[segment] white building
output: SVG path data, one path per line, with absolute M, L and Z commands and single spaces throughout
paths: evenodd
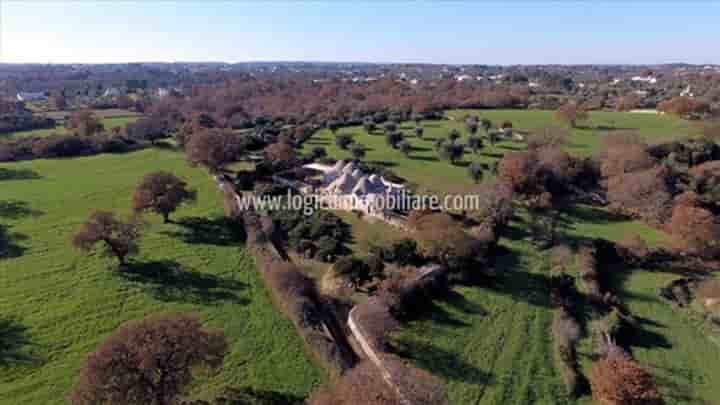
M 653 84 L 657 83 L 657 78 L 653 76 L 635 76 L 630 79 L 634 82 L 641 82 L 646 83 Z
M 19 92 L 16 97 L 18 101 L 22 102 L 41 101 L 45 101 L 49 98 L 42 92 Z

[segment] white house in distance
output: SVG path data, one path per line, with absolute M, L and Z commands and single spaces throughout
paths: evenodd
M 44 101 L 48 99 L 44 92 L 19 92 L 16 96 L 17 100 L 21 102 Z
M 657 83 L 657 78 L 651 75 L 647 75 L 649 76 L 635 76 L 630 79 L 634 82 L 642 82 L 646 83 L 653 84 Z

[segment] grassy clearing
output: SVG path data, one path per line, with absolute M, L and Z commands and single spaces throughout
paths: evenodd
M 589 155 L 599 146 L 603 135 L 613 131 L 601 128 L 613 128 L 617 130 L 628 130 L 635 131 L 646 139 L 650 143 L 659 143 L 692 134 L 693 130 L 688 122 L 666 115 L 635 113 L 599 112 L 590 112 L 588 121 L 583 123 L 580 128 L 572 129 L 568 147 L 568 150 L 578 155 Z M 529 131 L 552 124 L 559 125 L 554 118 L 554 111 L 530 110 L 454 110 L 447 113 L 448 117 L 461 118 L 466 114 L 476 114 L 489 119 L 497 125 L 506 120 L 511 121 L 516 129 L 523 131 Z
M 16 247 L 0 263 L 0 339 L 11 344 L 0 351 L 0 404 L 62 404 L 74 381 L 85 355 L 95 347 L 99 340 L 125 321 L 161 311 L 195 311 L 207 325 L 224 329 L 232 349 L 221 371 L 196 383 L 192 395 L 208 399 L 226 387 L 251 387 L 302 397 L 325 377 L 306 356 L 300 339 L 292 326 L 274 307 L 256 272 L 253 258 L 240 246 L 237 238 L 220 219 L 222 210 L 216 185 L 203 170 L 189 168 L 180 153 L 151 149 L 124 155 L 103 155 L 67 160 L 42 160 L 0 165 L 0 181 L 3 192 L 0 221 L 8 227 L 10 242 Z M 93 209 L 111 209 L 128 215 L 132 188 L 146 172 L 160 169 L 169 170 L 186 179 L 198 192 L 198 204 L 182 208 L 174 216 L 178 223 L 165 225 L 155 216 L 151 216 L 141 244 L 141 255 L 135 259 L 134 274 L 117 274 L 113 260 L 95 254 L 87 256 L 72 250 L 69 243 L 70 235 Z
M 52 134 L 66 134 L 70 132 L 66 129 L 63 124 L 59 124 L 54 128 L 37 129 L 35 130 L 14 132 L 6 134 L 0 134 L 0 139 L 8 139 L 28 137 L 39 137 L 48 136 Z M 137 121 L 140 116 L 120 116 L 114 117 L 102 118 L 102 123 L 108 131 L 115 127 L 123 127 L 128 123 Z

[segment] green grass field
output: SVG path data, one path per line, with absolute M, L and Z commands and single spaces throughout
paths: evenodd
M 42 160 L 0 165 L 0 222 L 7 227 L 5 234 L 10 247 L 0 263 L 0 404 L 63 404 L 85 357 L 101 339 L 123 322 L 161 311 L 196 311 L 206 325 L 224 329 L 230 343 L 230 351 L 220 372 L 196 382 L 192 390 L 193 396 L 208 399 L 227 387 L 249 387 L 303 397 L 324 378 L 324 374 L 309 360 L 293 327 L 274 307 L 256 272 L 254 261 L 223 222 L 220 198 L 215 184 L 204 170 L 188 167 L 181 153 L 151 149 L 124 155 L 103 155 L 67 160 Z M 84 255 L 70 248 L 70 236 L 93 209 L 110 209 L 128 215 L 133 187 L 145 173 L 161 169 L 171 171 L 184 178 L 198 190 L 198 203 L 181 208 L 174 216 L 178 224 L 162 224 L 157 216 L 148 216 L 149 223 L 142 240 L 140 256 L 135 259 L 131 274 L 118 274 L 114 260 L 96 254 Z
M 554 363 L 551 332 L 552 314 L 547 286 L 550 268 L 548 254 L 537 250 L 526 238 L 524 223 L 515 223 L 510 236 L 500 241 L 507 251 L 499 260 L 500 277 L 497 283 L 482 287 L 458 286 L 449 296 L 433 301 L 420 318 L 406 323 L 393 341 L 404 356 L 444 379 L 448 385 L 451 404 L 540 404 L 591 403 L 587 396 L 575 401 L 567 397 Z M 657 271 L 617 269 L 616 288 L 622 298 L 643 321 L 643 329 L 637 338 L 636 357 L 656 376 L 668 404 L 717 404 L 720 396 L 720 349 L 697 325 L 697 321 L 674 310 L 657 295 L 658 288 L 677 275 Z M 400 151 L 389 149 L 381 132 L 370 136 L 360 127 L 342 128 L 337 133 L 351 133 L 359 143 L 369 148 L 365 160 L 383 163 L 421 189 L 442 193 L 467 191 L 474 187 L 463 165 L 453 166 L 446 162 L 437 160 L 432 141 L 457 127 L 466 138 L 464 127 L 458 120 L 424 121 L 425 139 L 407 137 L 415 149 L 408 160 Z M 617 217 L 595 207 L 578 206 L 565 214 L 561 233 L 569 245 L 597 237 L 618 241 L 633 233 L 638 233 L 651 245 L 666 244 L 666 235 L 639 222 Z M 686 122 L 665 116 L 643 114 L 592 112 L 589 126 L 603 125 L 635 130 L 651 143 L 692 135 L 691 128 Z M 529 130 L 553 123 L 553 112 L 497 110 L 469 111 L 448 111 L 449 116 L 458 118 L 467 113 L 477 114 L 498 123 L 509 119 L 519 130 Z M 599 145 L 603 132 L 587 129 L 571 130 L 569 150 L 576 155 L 590 155 Z M 510 150 L 524 148 L 523 143 L 501 142 L 493 148 L 487 142 L 480 155 L 466 154 L 465 161 L 475 160 L 489 164 Z M 324 146 L 331 157 L 348 159 L 351 153 L 338 149 L 329 130 L 321 130 L 305 145 L 306 152 L 315 146 Z M 413 123 L 404 123 L 401 128 L 406 135 L 412 134 Z M 586 357 L 581 357 L 582 371 L 589 372 L 590 364 Z M 375 231 L 365 229 L 364 234 L 373 235 Z M 486 179 L 491 177 L 490 171 L 485 171 Z
M 0 139 L 8 139 L 37 136 L 47 136 L 53 134 L 65 134 L 69 132 L 67 128 L 65 128 L 63 124 L 59 124 L 54 128 L 39 129 L 27 131 L 20 131 L 7 134 L 0 134 Z M 102 123 L 108 131 L 115 127 L 123 127 L 128 123 L 133 122 L 139 119 L 139 116 L 120 116 L 118 117 L 114 117 L 102 118 Z
M 369 135 L 359 126 L 338 129 L 338 134 L 346 133 L 352 135 L 357 143 L 364 145 L 367 149 L 365 161 L 377 162 L 385 165 L 410 182 L 419 186 L 422 190 L 443 193 L 464 192 L 475 185 L 467 174 L 467 164 L 473 160 L 489 165 L 500 158 L 508 151 L 524 148 L 524 144 L 510 141 L 504 141 L 492 146 L 485 140 L 485 146 L 477 155 L 468 151 L 462 161 L 456 165 L 440 160 L 434 148 L 434 140 L 441 137 L 446 137 L 453 127 L 462 133 L 461 142 L 467 138 L 467 133 L 461 120 L 457 120 L 423 121 L 424 133 L 423 139 L 416 138 L 413 133 L 414 123 L 406 122 L 401 125 L 401 129 L 414 149 L 408 159 L 399 151 L 388 147 L 381 129 Z M 629 128 L 636 129 L 651 142 L 658 142 L 688 135 L 691 132 L 687 123 L 668 116 L 606 112 L 592 112 L 590 122 L 593 126 L 613 124 L 616 128 Z M 447 113 L 448 116 L 458 118 L 470 113 L 486 117 L 498 125 L 505 120 L 510 120 L 518 130 L 531 130 L 555 123 L 552 111 L 498 110 L 454 110 Z M 592 130 L 573 129 L 569 141 L 568 150 L 579 155 L 587 155 L 597 148 L 604 132 Z M 317 146 L 325 147 L 331 157 L 347 159 L 351 158 L 350 152 L 339 148 L 334 142 L 334 137 L 329 130 L 323 129 L 314 135 L 304 146 L 304 151 L 308 151 Z M 490 178 L 491 172 L 487 169 L 485 176 Z

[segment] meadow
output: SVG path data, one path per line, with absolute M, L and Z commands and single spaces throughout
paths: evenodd
M 70 132 L 61 121 L 53 128 L 48 128 L 13 132 L 6 134 L 0 134 L 0 140 L 4 139 L 8 139 L 37 136 L 41 137 L 53 134 L 66 134 Z M 126 115 L 122 116 L 112 116 L 102 117 L 101 120 L 106 130 L 110 130 L 115 127 L 123 127 L 128 123 L 134 122 L 139 119 L 140 115 Z
M 483 149 L 476 154 L 468 150 L 462 160 L 455 165 L 439 159 L 433 143 L 436 139 L 446 137 L 453 128 L 461 132 L 460 143 L 467 139 L 467 132 L 461 118 L 467 113 L 490 119 L 496 126 L 506 120 L 513 122 L 514 128 L 521 131 L 528 131 L 556 123 L 552 111 L 500 110 L 451 110 L 446 115 L 454 119 L 435 121 L 423 121 L 424 135 L 422 139 L 415 137 L 413 131 L 416 123 L 406 122 L 399 127 L 413 148 L 408 158 L 402 152 L 388 147 L 381 127 L 370 135 L 360 126 L 341 128 L 336 133 L 352 135 L 356 142 L 366 147 L 366 157 L 362 160 L 385 165 L 423 191 L 442 194 L 464 192 L 475 185 L 467 173 L 467 165 L 475 160 L 489 167 L 509 151 L 525 148 L 523 144 L 511 141 L 498 142 L 493 146 L 485 140 Z M 634 130 L 651 143 L 664 141 L 692 134 L 692 127 L 685 121 L 663 115 L 602 112 L 591 112 L 587 125 L 593 128 L 606 127 Z M 576 128 L 571 130 L 567 149 L 575 155 L 590 155 L 600 144 L 603 135 L 611 131 L 604 130 Z M 330 157 L 352 159 L 350 151 L 340 149 L 334 142 L 334 136 L 328 129 L 322 129 L 303 145 L 306 152 L 317 146 L 325 147 Z M 492 176 L 491 171 L 485 170 L 485 179 Z M 479 134 L 484 134 L 481 128 Z
M 276 392 L 292 398 L 304 398 L 311 389 L 325 379 L 323 372 L 306 356 L 302 342 L 292 325 L 276 310 L 256 271 L 253 257 L 243 248 L 241 235 L 224 221 L 220 196 L 215 183 L 203 169 L 187 167 L 183 154 L 168 150 L 149 149 L 124 155 L 100 155 L 67 160 L 40 160 L 0 165 L 0 219 L 6 248 L 0 261 L 0 404 L 64 404 L 85 357 L 101 339 L 124 322 L 158 312 L 195 311 L 206 325 L 224 330 L 230 343 L 230 351 L 221 370 L 196 381 L 190 391 L 193 397 L 209 400 L 227 387 L 251 387 L 258 390 Z M 114 259 L 95 254 L 86 255 L 71 249 L 70 236 L 94 209 L 114 210 L 122 215 L 129 215 L 133 188 L 144 174 L 155 170 L 168 170 L 183 178 L 198 191 L 198 201 L 193 205 L 182 207 L 173 215 L 175 223 L 165 224 L 156 216 L 148 214 L 141 244 L 141 253 L 125 273 L 118 272 Z
M 549 300 L 548 283 L 551 265 L 548 252 L 538 250 L 529 240 L 526 224 L 520 218 L 512 223 L 512 232 L 501 240 L 504 252 L 497 260 L 498 279 L 488 285 L 455 287 L 451 293 L 428 304 L 420 316 L 407 322 L 394 337 L 393 343 L 403 356 L 444 379 L 448 385 L 450 404 L 591 404 L 590 398 L 571 399 L 567 396 L 554 362 L 551 331 L 552 309 Z M 668 404 L 716 404 L 720 393 L 720 348 L 699 326 L 699 321 L 674 309 L 658 296 L 658 288 L 679 275 L 655 269 L 612 269 L 614 288 L 641 322 L 641 329 L 635 340 L 634 355 L 656 376 Z M 459 166 L 438 160 L 433 145 L 434 138 L 445 137 L 452 128 L 458 128 L 464 140 L 467 135 L 460 117 L 468 113 L 485 117 L 497 124 L 505 120 L 512 120 L 515 130 L 528 131 L 554 122 L 553 113 L 548 111 L 483 110 L 479 111 L 455 110 L 447 113 L 455 120 L 424 121 L 425 134 L 422 140 L 412 136 L 413 123 L 403 123 L 401 128 L 414 148 L 409 158 L 387 146 L 382 133 L 368 134 L 360 127 L 341 128 L 337 133 L 348 133 L 368 148 L 365 160 L 386 165 L 421 190 L 448 193 L 468 191 L 475 186 L 465 170 L 468 161 L 477 161 L 490 165 L 508 151 L 525 148 L 522 143 L 501 142 L 492 147 L 487 142 L 479 154 L 467 153 Z M 631 234 L 639 234 L 652 246 L 668 243 L 666 235 L 640 222 L 615 216 L 599 208 L 579 205 L 564 214 L 560 235 L 572 247 L 591 237 L 619 241 Z M 635 130 L 651 144 L 692 135 L 692 126 L 681 120 L 661 115 L 605 112 L 593 112 L 587 125 L 593 128 L 606 127 Z M 568 151 L 586 157 L 599 147 L 605 130 L 579 128 L 571 130 Z M 330 157 L 348 159 L 351 153 L 337 147 L 329 130 L 320 130 L 304 147 L 307 152 L 314 146 L 325 146 Z M 588 375 L 591 365 L 587 338 L 580 352 L 583 371 Z M 366 229 L 361 234 L 374 235 L 377 231 Z M 491 179 L 491 171 L 485 170 L 485 179 Z

